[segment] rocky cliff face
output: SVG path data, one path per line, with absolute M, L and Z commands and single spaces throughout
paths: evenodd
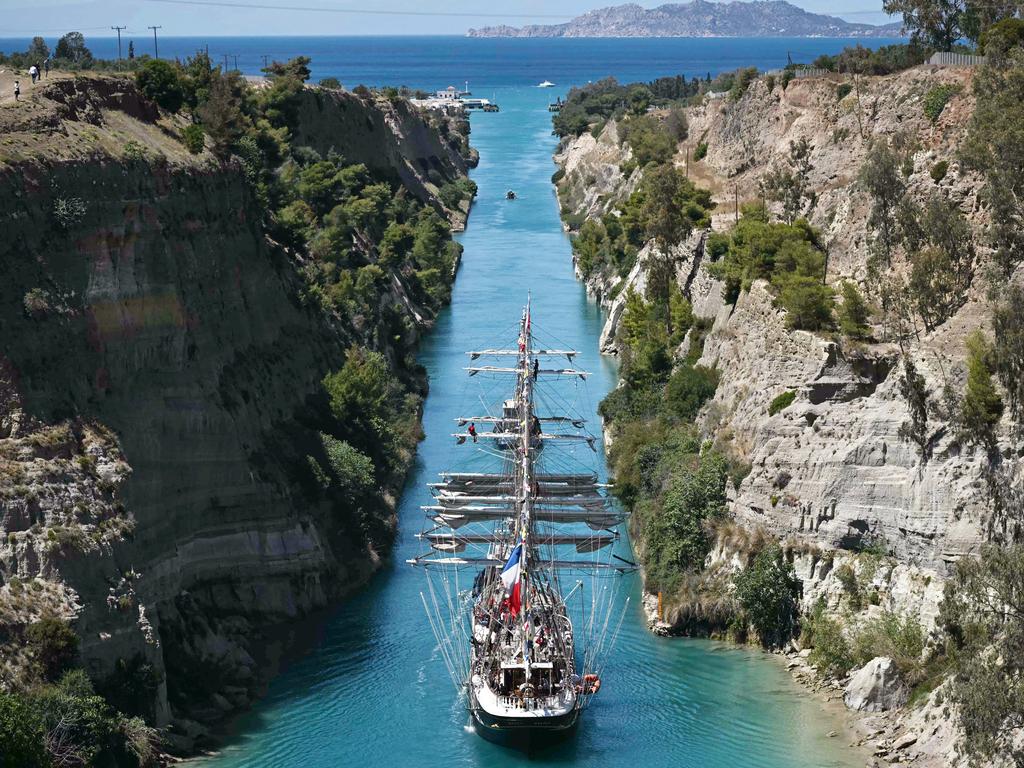
M 431 315 L 409 301 L 397 276 L 380 300 L 405 306 L 410 334 L 395 351 L 392 332 L 343 324 L 303 298 L 300 263 L 265 236 L 260 209 L 241 169 L 189 156 L 173 137 L 180 125 L 156 112 L 126 81 L 84 78 L 57 82 L 19 111 L 0 111 L 5 138 L 0 169 L 0 295 L 0 614 L 8 639 L 46 611 L 74 619 L 83 663 L 102 688 L 133 688 L 153 723 L 171 727 L 170 743 L 187 749 L 201 730 L 192 720 L 210 721 L 247 702 L 267 670 L 262 655 L 269 630 L 331 603 L 362 582 L 375 568 L 387 543 L 368 539 L 356 510 L 339 508 L 309 487 L 305 456 L 312 452 L 324 407 L 321 380 L 343 364 L 345 348 L 356 341 L 401 358 Z M 352 95 L 306 92 L 299 139 L 389 171 L 423 199 L 440 207 L 428 170 L 449 181 L 465 171 L 463 159 L 408 107 L 364 103 Z M 0 644 L 0 679 L 17 674 L 17 647 Z
M 791 81 L 786 89 L 759 78 L 739 100 L 709 98 L 688 110 L 689 138 L 680 145 L 674 163 L 683 168 L 699 143 L 707 143 L 706 159 L 688 164 L 689 178 L 713 191 L 719 206 L 712 223 L 716 231 L 732 226 L 735 205 L 758 200 L 758 181 L 768 170 L 785 164 L 793 141 L 811 143 L 809 186 L 819 194 L 804 213 L 823 236 L 828 254 L 827 280 L 834 285 L 846 279 L 863 284 L 867 271 L 870 199 L 856 179 L 872 140 L 905 138 L 912 145 L 905 178 L 909 196 L 921 205 L 938 190 L 960 207 L 979 246 L 974 283 L 963 306 L 935 331 L 920 330 L 906 344 L 850 343 L 829 335 L 790 329 L 766 282 L 757 281 L 732 304 L 723 302 L 723 285 L 711 274 L 702 232 L 673 247 L 676 281 L 707 329 L 699 364 L 719 371 L 716 393 L 697 418 L 703 434 L 751 468 L 736 488 L 728 483 L 729 511 L 739 528 L 728 526 L 708 560 L 705 574 L 667 608 L 658 629 L 668 632 L 723 631 L 729 615 L 715 616 L 723 575 L 746 567 L 751 538 L 769 537 L 783 544 L 803 585 L 802 609 L 808 614 L 817 606 L 846 625 L 862 624 L 884 611 L 916 619 L 926 632 L 933 632 L 951 563 L 978 549 L 990 534 L 990 505 L 985 495 L 985 452 L 964 446 L 938 407 L 930 416 L 928 459 L 900 434 L 910 415 L 898 381 L 904 354 L 912 358 L 935 404 L 945 385 L 963 389 L 966 335 L 987 323 L 984 232 L 988 217 L 979 197 L 982 179 L 960 167 L 956 157 L 973 107 L 969 71 L 919 67 L 893 76 L 844 81 L 818 77 Z M 603 168 L 616 168 L 629 157 L 607 127 L 597 139 L 585 135 L 561 148 L 564 213 L 591 217 L 615 209 L 633 188 Z M 921 708 L 894 718 L 890 713 L 870 721 L 868 737 L 892 760 L 918 759 L 922 764 L 944 765 L 956 736 L 943 713 L 941 688 Z M 627 288 L 645 295 L 652 244 L 646 245 L 628 277 L 592 274 L 587 287 L 611 309 L 601 348 L 612 353 Z M 879 541 L 890 554 L 868 573 L 874 603 L 851 611 L 849 574 L 867 568 L 854 552 Z M 953 96 L 935 122 L 924 116 L 923 99 L 936 85 L 946 85 Z M 998 431 L 998 451 L 1013 464 L 1024 449 L 1005 418 Z M 594 199 L 580 187 L 588 177 L 612 180 Z M 774 397 L 792 392 L 793 403 L 774 415 L 768 412 Z M 792 667 L 809 680 L 816 677 L 794 647 Z M 949 163 L 946 175 L 930 173 L 940 161 Z

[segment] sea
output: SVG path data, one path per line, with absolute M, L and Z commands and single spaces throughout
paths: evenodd
M 799 39 L 477 39 L 453 37 L 259 37 L 163 38 L 159 42 L 161 57 L 185 57 L 200 49 L 248 74 L 258 74 L 263 61 L 310 55 L 314 80 L 336 76 L 346 87 L 395 85 L 434 91 L 453 85 L 499 103 L 500 113 L 473 113 L 471 142 L 480 152 L 480 165 L 470 174 L 480 188 L 466 231 L 458 236 L 466 251 L 450 303 L 418 353 L 431 378 L 424 416 L 425 436 L 399 507 L 400 526 L 393 555 L 366 588 L 332 612 L 270 685 L 267 695 L 233 723 L 220 754 L 202 760 L 202 768 L 323 768 L 338 766 L 585 766 L 596 768 L 849 768 L 866 762 L 844 733 L 840 713 L 801 690 L 777 658 L 759 650 L 699 639 L 655 637 L 644 625 L 639 576 L 632 575 L 615 598 L 625 620 L 604 668 L 602 689 L 585 712 L 576 735 L 557 745 L 527 753 L 488 743 L 473 731 L 465 705 L 451 685 L 422 605 L 423 575 L 404 561 L 422 550 L 413 535 L 423 527 L 420 506 L 431 498 L 423 486 L 451 464 L 453 418 L 465 404 L 465 351 L 515 324 L 529 292 L 535 319 L 548 335 L 582 352 L 575 364 L 591 372 L 586 409 L 596 422 L 595 406 L 615 384 L 616 364 L 596 351 L 604 317 L 573 276 L 570 242 L 560 226 L 558 203 L 550 183 L 555 145 L 547 104 L 573 87 L 612 75 L 625 83 L 681 74 L 703 77 L 746 65 L 765 70 L 835 52 L 858 42 L 874 47 L 897 40 Z M 86 39 L 96 56 L 116 57 L 116 39 Z M 28 40 L 0 39 L 0 51 L 25 50 Z M 135 38 L 137 53 L 153 53 L 151 38 Z M 518 192 L 515 202 L 504 199 L 508 189 Z

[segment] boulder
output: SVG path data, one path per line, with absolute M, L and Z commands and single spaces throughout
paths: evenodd
M 876 657 L 854 673 L 845 689 L 844 700 L 847 707 L 856 711 L 879 712 L 901 707 L 905 704 L 909 696 L 909 689 L 902 679 L 894 661 L 887 657 Z

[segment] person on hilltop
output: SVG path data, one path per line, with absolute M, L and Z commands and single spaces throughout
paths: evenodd
M 15 101 L 20 101 L 20 81 L 16 80 L 14 82 L 14 95 Z
M 45 75 L 48 76 L 50 69 L 50 59 L 48 56 L 44 61 L 43 66 Z
M 31 77 L 33 86 L 35 84 L 39 76 L 39 69 L 35 65 L 31 65 L 29 69 L 29 73 Z

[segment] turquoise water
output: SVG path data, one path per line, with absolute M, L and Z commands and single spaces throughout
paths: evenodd
M 589 387 L 593 406 L 614 383 L 614 366 L 595 352 L 602 319 L 572 275 L 570 244 L 560 228 L 557 203 L 549 183 L 554 145 L 546 104 L 554 93 L 520 84 L 494 85 L 502 113 L 474 115 L 472 139 L 482 158 L 473 175 L 480 193 L 462 242 L 466 250 L 451 304 L 423 345 L 420 358 L 432 378 L 424 416 L 426 435 L 400 506 L 400 531 L 393 559 L 362 593 L 344 605 L 326 626 L 320 643 L 273 682 L 266 698 L 238 722 L 236 733 L 220 756 L 204 763 L 204 768 L 360 766 L 511 766 L 527 761 L 540 765 L 580 764 L 602 768 L 671 766 L 795 768 L 862 765 L 826 734 L 838 725 L 815 702 L 803 695 L 779 664 L 759 653 L 707 641 L 657 638 L 646 631 L 639 607 L 639 579 L 629 576 L 630 605 L 615 654 L 604 670 L 602 691 L 585 712 L 576 737 L 552 749 L 527 756 L 489 744 L 467 728 L 468 714 L 453 692 L 420 603 L 423 575 L 403 563 L 419 550 L 412 536 L 421 526 L 420 506 L 429 498 L 422 485 L 451 464 L 451 419 L 464 406 L 466 350 L 515 325 L 528 290 L 532 292 L 536 320 L 546 332 L 582 351 L 578 366 L 595 373 Z M 520 193 L 515 203 L 503 200 L 508 187 Z M 588 65 L 596 71 L 603 63 L 594 58 Z

